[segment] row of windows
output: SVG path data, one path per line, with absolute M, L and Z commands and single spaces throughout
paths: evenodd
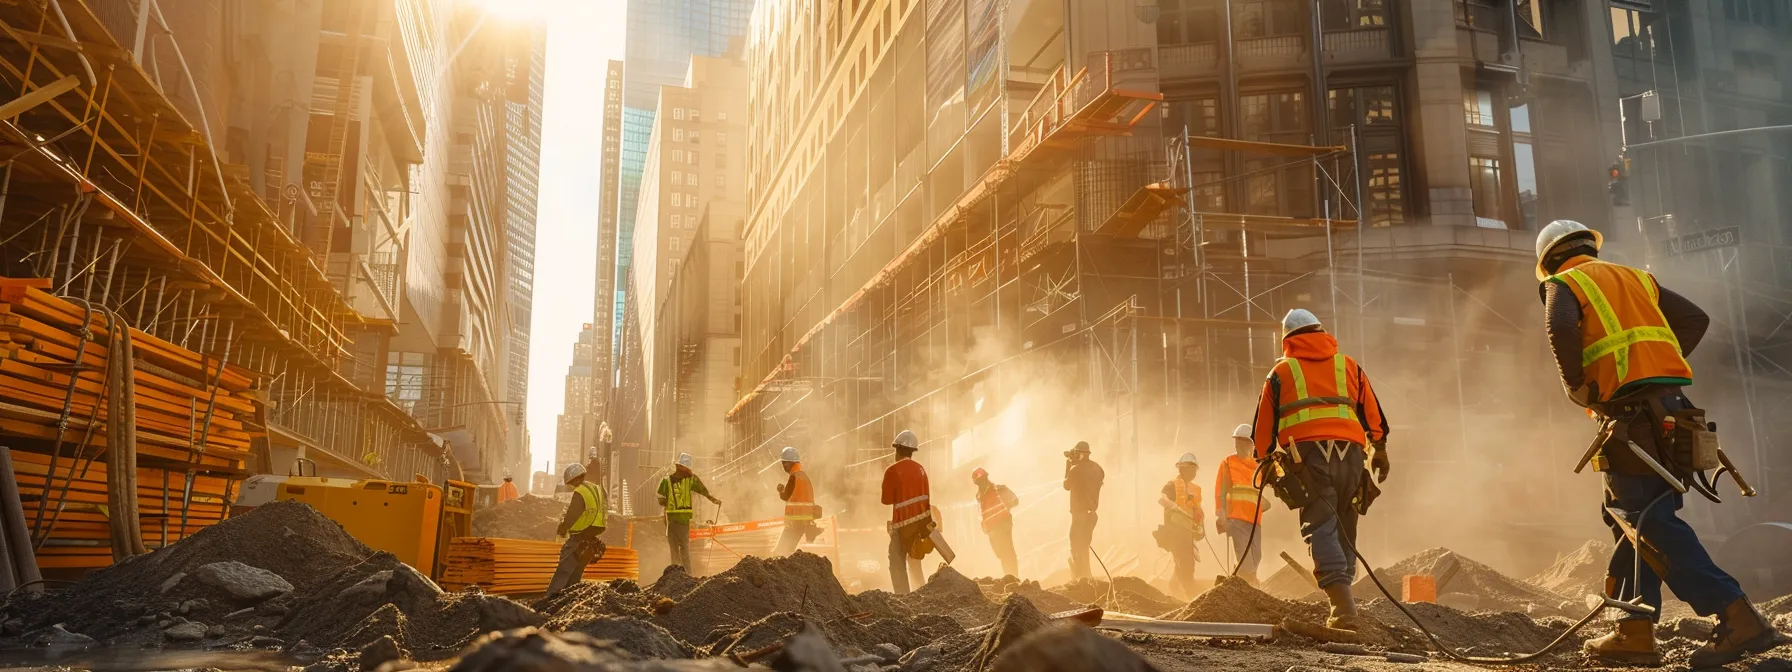
M 1160 16 L 1156 25 L 1160 45 L 1215 43 L 1221 39 L 1224 30 L 1222 0 L 1159 0 Z M 1311 29 L 1305 3 L 1295 0 L 1234 0 L 1231 4 L 1235 36 L 1239 39 L 1305 35 Z M 1388 22 L 1387 0 L 1320 0 L 1319 7 L 1322 29 L 1329 31 L 1385 26 Z
M 670 179 L 673 185 L 679 186 L 683 186 L 687 185 L 695 187 L 701 184 L 698 176 L 695 172 L 687 173 L 673 170 L 670 174 Z M 714 176 L 713 182 L 716 187 L 721 188 L 726 187 L 726 180 L 725 176 L 720 174 Z

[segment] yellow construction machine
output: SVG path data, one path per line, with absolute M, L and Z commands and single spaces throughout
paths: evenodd
M 233 507 L 233 515 L 273 501 L 296 501 L 305 503 L 343 527 L 352 536 L 374 550 L 386 551 L 428 576 L 438 579 L 450 540 L 470 535 L 476 483 L 449 479 L 442 486 L 424 480 L 404 481 L 319 477 L 313 464 L 306 474 L 306 460 L 302 460 L 291 475 L 256 475 L 246 480 Z

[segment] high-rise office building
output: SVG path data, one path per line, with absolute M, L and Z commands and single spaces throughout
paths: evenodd
M 505 123 L 507 138 L 505 211 L 510 272 L 510 307 L 511 321 L 509 355 L 503 394 L 510 426 L 509 470 L 517 474 L 528 471 L 527 432 L 524 409 L 527 401 L 530 342 L 534 289 L 534 268 L 540 159 L 541 120 L 545 69 L 546 25 L 540 22 L 531 22 L 512 28 L 505 59 L 508 94 L 505 104 Z
M 593 395 L 591 412 L 601 417 L 605 416 L 614 379 L 612 367 L 616 318 L 616 276 L 614 272 L 616 257 L 619 186 L 618 170 L 621 147 L 624 66 L 622 61 L 610 60 L 606 68 L 602 132 L 600 186 L 593 320 L 598 329 L 594 339 L 592 369 L 600 381 Z
M 593 406 L 592 399 L 602 383 L 593 367 L 596 339 L 594 325 L 587 323 L 582 326 L 573 350 L 573 359 L 564 378 L 563 408 L 557 419 L 554 467 L 556 474 L 567 465 L 586 462 L 585 451 L 591 446 L 590 437 L 595 436 L 597 419 L 591 412 Z

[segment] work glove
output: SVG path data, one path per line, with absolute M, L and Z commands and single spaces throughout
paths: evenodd
M 1390 468 L 1390 464 L 1385 441 L 1374 443 L 1372 452 L 1370 466 L 1376 477 L 1377 482 L 1385 482 Z

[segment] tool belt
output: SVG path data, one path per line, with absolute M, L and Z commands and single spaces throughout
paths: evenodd
M 1298 510 L 1310 504 L 1316 496 L 1317 488 L 1300 455 L 1297 446 L 1290 445 L 1285 448 L 1277 448 L 1270 458 L 1273 462 L 1266 477 L 1270 479 L 1269 486 L 1275 496 L 1291 510 Z
M 930 518 L 901 527 L 896 530 L 901 547 L 905 549 L 909 557 L 917 559 L 923 559 L 935 549 L 930 536 L 937 524 Z
M 607 546 L 597 535 L 591 535 L 581 540 L 578 554 L 582 562 L 588 564 L 602 557 L 607 550 Z
M 1576 474 L 1589 464 L 1597 471 L 1629 475 L 1659 475 L 1682 492 L 1692 488 L 1714 502 L 1720 502 L 1713 482 L 1728 472 L 1744 496 L 1756 494 L 1724 452 L 1718 439 L 1716 424 L 1707 421 L 1705 411 L 1694 406 L 1675 386 L 1650 386 L 1625 397 L 1589 407 L 1601 422 L 1600 430 L 1575 470 Z M 1679 408 L 1669 410 L 1669 401 Z

